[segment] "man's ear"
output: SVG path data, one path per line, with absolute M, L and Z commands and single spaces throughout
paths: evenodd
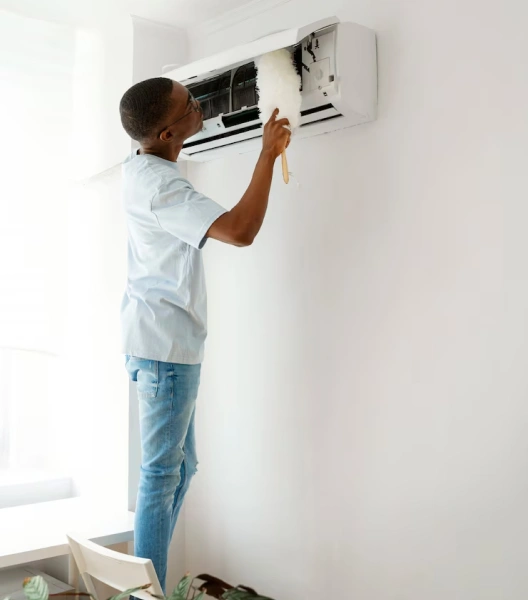
M 159 137 L 160 137 L 161 141 L 166 142 L 171 142 L 174 136 L 172 132 L 171 132 L 169 128 L 167 128 L 162 131 Z

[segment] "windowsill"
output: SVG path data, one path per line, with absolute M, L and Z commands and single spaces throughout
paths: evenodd
M 73 497 L 73 483 L 71 477 L 42 471 L 26 471 L 2 470 L 0 474 L 0 509 L 69 498 Z
M 125 509 L 121 510 L 93 503 L 81 498 L 68 499 L 0 509 L 0 568 L 23 564 L 34 561 L 69 554 L 69 549 L 66 534 L 71 532 L 105 546 L 131 541 L 133 537 L 134 514 Z

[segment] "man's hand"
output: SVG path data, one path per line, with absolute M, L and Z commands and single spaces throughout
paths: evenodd
M 289 120 L 285 118 L 277 120 L 279 109 L 275 109 L 270 118 L 264 127 L 263 140 L 263 152 L 269 152 L 274 159 L 281 155 L 283 151 L 287 148 L 290 142 L 291 132 L 289 125 Z

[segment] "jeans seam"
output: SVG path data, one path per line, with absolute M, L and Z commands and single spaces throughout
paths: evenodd
M 160 385 L 159 378 L 159 361 L 154 361 L 154 369 L 156 381 L 155 396 L 157 399 Z M 162 536 L 166 528 L 162 527 L 162 519 L 158 519 L 158 526 L 157 539 L 161 545 Z M 164 485 L 165 489 L 163 491 L 165 496 L 167 491 L 166 489 L 167 483 L 165 477 Z M 166 570 L 163 576 L 164 581 L 166 577 Z M 172 423 L 172 418 L 169 422 L 169 428 Z M 164 465 L 165 469 L 167 465 Z M 171 418 L 172 414 L 171 412 Z
M 170 402 L 170 411 L 169 413 L 170 417 L 169 421 L 168 434 L 167 438 L 165 442 L 167 448 L 173 436 L 174 416 L 174 398 L 171 393 Z M 167 477 L 165 481 L 166 486 L 164 492 L 164 496 L 167 496 L 170 486 L 169 478 Z M 167 529 L 169 532 L 172 524 L 172 512 L 170 512 L 168 521 L 167 525 Z M 168 465 L 165 466 L 168 468 Z

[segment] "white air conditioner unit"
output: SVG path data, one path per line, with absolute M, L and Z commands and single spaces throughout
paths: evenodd
M 296 67 L 302 78 L 301 126 L 295 133 L 296 138 L 309 137 L 371 121 L 376 118 L 377 90 L 376 37 L 373 31 L 354 23 L 340 23 L 338 18 L 334 17 L 299 28 L 281 31 L 165 73 L 165 76 L 180 82 L 200 101 L 204 114 L 204 129 L 185 142 L 180 158 L 197 161 L 208 161 L 229 153 L 244 153 L 260 147 L 263 126 L 257 108 L 256 70 L 254 60 L 265 53 L 284 48 L 291 50 Z

